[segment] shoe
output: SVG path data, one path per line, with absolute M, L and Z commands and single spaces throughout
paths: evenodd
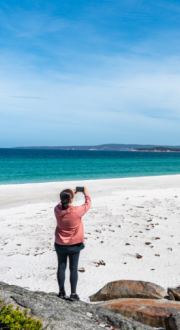
M 79 301 L 80 299 L 78 295 L 76 294 L 71 294 L 69 298 L 71 301 Z
M 66 294 L 65 291 L 60 291 L 58 295 L 59 298 L 64 299 L 65 299 Z

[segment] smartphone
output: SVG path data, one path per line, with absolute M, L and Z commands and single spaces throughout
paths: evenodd
M 84 187 L 76 187 L 76 191 L 79 192 L 84 192 Z

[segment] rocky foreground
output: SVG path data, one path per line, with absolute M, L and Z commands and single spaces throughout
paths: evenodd
M 14 307 L 19 306 L 22 308 L 26 308 L 32 317 L 40 319 L 43 324 L 43 327 L 48 330 L 74 330 L 78 329 L 87 330 L 97 330 L 103 327 L 107 329 L 138 330 L 150 330 L 153 328 L 131 320 L 129 320 L 119 314 L 112 312 L 96 305 L 85 303 L 81 301 L 77 302 L 72 302 L 59 299 L 54 293 L 34 292 L 27 290 L 17 286 L 10 285 L 0 282 L 0 298 L 5 305 L 12 304 Z
M 25 308 L 33 318 L 40 319 L 43 324 L 43 329 L 52 330 L 74 330 L 78 329 L 87 330 L 97 330 L 103 328 L 115 330 L 121 329 L 124 330 L 152 330 L 153 328 L 145 323 L 151 324 L 157 328 L 160 323 L 168 330 L 180 330 L 180 301 L 170 301 L 161 298 L 164 293 L 162 288 L 150 283 L 134 281 L 125 281 L 124 286 L 121 280 L 121 285 L 123 296 L 130 295 L 131 288 L 134 296 L 136 288 L 141 291 L 139 298 L 131 298 L 115 299 L 98 304 L 89 304 L 81 301 L 75 302 L 59 299 L 55 293 L 33 292 L 22 288 L 18 286 L 9 285 L 0 281 L 0 298 L 4 305 L 20 306 L 20 310 Z M 105 301 L 114 294 L 114 290 L 118 288 L 118 281 L 109 284 L 90 299 L 97 299 L 98 295 L 106 295 Z M 136 316 L 135 309 L 139 310 L 137 314 L 144 309 L 143 318 L 139 318 L 142 323 L 136 321 Z M 168 304 L 168 308 L 165 312 L 161 303 Z M 155 299 L 148 299 L 148 289 L 151 296 Z M 156 302 L 156 309 L 151 304 L 152 301 Z M 147 310 L 145 303 L 150 302 Z M 140 299 L 144 294 L 147 299 Z M 155 323 L 148 321 L 155 319 Z M 122 307 L 128 304 L 128 308 Z M 135 305 L 131 306 L 133 300 Z M 138 304 L 140 300 L 140 306 Z

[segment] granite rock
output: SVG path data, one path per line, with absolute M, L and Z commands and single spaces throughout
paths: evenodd
M 160 286 L 153 283 L 143 281 L 123 280 L 119 280 L 121 281 L 116 281 L 107 283 L 104 287 L 94 294 L 89 297 L 92 302 L 122 298 L 134 298 L 155 299 L 160 299 L 164 298 L 167 294 L 167 292 Z
M 14 308 L 19 305 L 22 311 L 25 307 L 28 311 L 28 314 L 35 318 L 40 319 L 43 324 L 43 327 L 48 330 L 99 330 L 103 328 L 114 330 L 154 330 L 150 327 L 133 320 L 129 320 L 124 317 L 109 310 L 93 304 L 89 304 L 81 301 L 73 302 L 67 300 L 63 300 L 57 297 L 56 293 L 35 292 L 27 290 L 18 286 L 10 285 L 0 282 L 0 298 L 3 302 L 4 305 L 10 304 L 14 306 Z
M 171 301 L 165 300 L 167 299 L 157 300 L 133 299 L 116 299 L 118 300 L 113 300 L 99 304 L 98 305 L 104 308 L 106 308 L 114 312 L 119 313 L 124 316 L 130 318 L 147 325 L 158 328 L 161 327 L 166 328 L 167 326 L 166 322 L 169 317 L 173 313 L 180 311 L 180 302 Z
M 176 287 L 178 288 L 168 288 L 168 293 L 169 295 L 172 294 L 175 300 L 180 301 L 180 287 Z
M 176 313 L 172 313 L 167 321 L 166 328 L 168 330 L 180 330 L 180 312 L 174 312 Z

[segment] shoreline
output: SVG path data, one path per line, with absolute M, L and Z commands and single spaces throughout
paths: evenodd
M 135 176 L 125 177 L 105 178 L 99 179 L 101 178 L 93 179 L 84 179 L 74 180 L 58 181 L 54 181 L 36 182 L 32 182 L 14 183 L 5 183 L 1 184 L 0 182 L 0 189 L 2 186 L 6 187 L 4 186 L 25 185 L 32 185 L 37 184 L 35 185 L 42 184 L 50 184 L 63 183 L 68 182 L 66 183 L 73 182 L 80 182 L 99 181 L 114 180 L 131 179 L 145 178 L 160 177 L 165 177 L 180 176 L 180 173 L 176 173 L 178 174 L 165 174 L 159 175 L 161 174 L 155 175 Z
M 36 183 L 14 184 L 4 185 L 0 185 L 0 192 L 1 196 L 0 205 L 0 209 L 23 205 L 30 203 L 39 203 L 47 201 L 59 201 L 59 192 L 68 187 L 71 189 L 75 188 L 77 186 L 84 186 L 88 189 L 91 196 L 93 198 L 109 196 L 112 196 L 114 192 L 118 192 L 128 190 L 142 190 L 149 189 L 147 190 L 157 189 L 180 188 L 180 174 L 175 175 L 150 176 L 140 177 L 133 177 L 113 179 L 105 179 L 73 181 L 64 181 L 54 182 Z M 83 195 L 81 194 L 76 195 L 77 200 L 83 200 Z

